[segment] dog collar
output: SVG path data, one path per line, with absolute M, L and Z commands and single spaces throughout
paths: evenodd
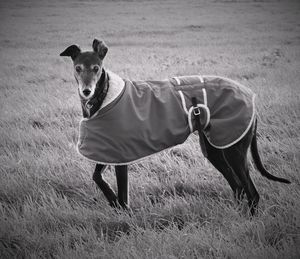
M 81 99 L 82 104 L 83 116 L 85 118 L 89 118 L 91 117 L 100 109 L 103 102 L 107 94 L 109 88 L 108 77 L 107 72 L 103 69 L 102 68 L 102 73 L 100 78 L 98 82 L 97 83 L 95 92 L 94 96 L 90 99 L 86 101 L 82 98 Z

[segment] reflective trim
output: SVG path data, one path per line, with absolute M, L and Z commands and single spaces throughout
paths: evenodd
M 208 103 L 207 100 L 207 96 L 206 89 L 204 88 L 202 88 L 203 96 L 204 100 L 204 104 L 206 107 Z
M 180 81 L 178 77 L 173 77 L 174 81 L 175 80 L 178 85 L 180 85 Z
M 184 95 L 180 89 L 179 91 L 178 91 L 181 98 L 183 108 L 186 114 L 188 115 L 188 111 L 186 105 L 186 103 Z
M 203 77 L 199 75 L 198 77 L 201 83 L 204 83 L 204 81 Z

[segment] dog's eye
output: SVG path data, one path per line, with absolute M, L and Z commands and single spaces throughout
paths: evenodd
M 76 66 L 75 69 L 77 73 L 80 73 L 82 71 L 80 66 Z
M 95 66 L 94 65 L 93 70 L 96 74 L 99 70 L 99 67 L 98 66 Z

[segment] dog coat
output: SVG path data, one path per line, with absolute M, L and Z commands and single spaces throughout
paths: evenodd
M 232 146 L 237 142 L 247 133 L 251 126 L 255 116 L 254 105 L 255 96 L 250 89 L 232 80 L 214 76 L 183 76 L 161 81 L 134 81 L 124 80 L 125 85 L 118 97 L 101 109 L 91 118 L 81 120 L 77 147 L 80 154 L 91 160 L 102 164 L 121 165 L 129 164 L 156 153 L 184 142 L 192 132 L 196 131 L 191 98 L 195 96 L 203 119 L 204 135 L 212 146 L 222 149 Z

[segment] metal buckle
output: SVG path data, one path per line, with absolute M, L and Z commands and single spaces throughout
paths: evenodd
M 194 107 L 193 109 L 193 113 L 196 117 L 197 116 L 201 114 L 200 108 L 198 107 Z
M 94 106 L 92 104 L 88 103 L 87 102 L 86 107 L 88 109 L 90 109 Z

